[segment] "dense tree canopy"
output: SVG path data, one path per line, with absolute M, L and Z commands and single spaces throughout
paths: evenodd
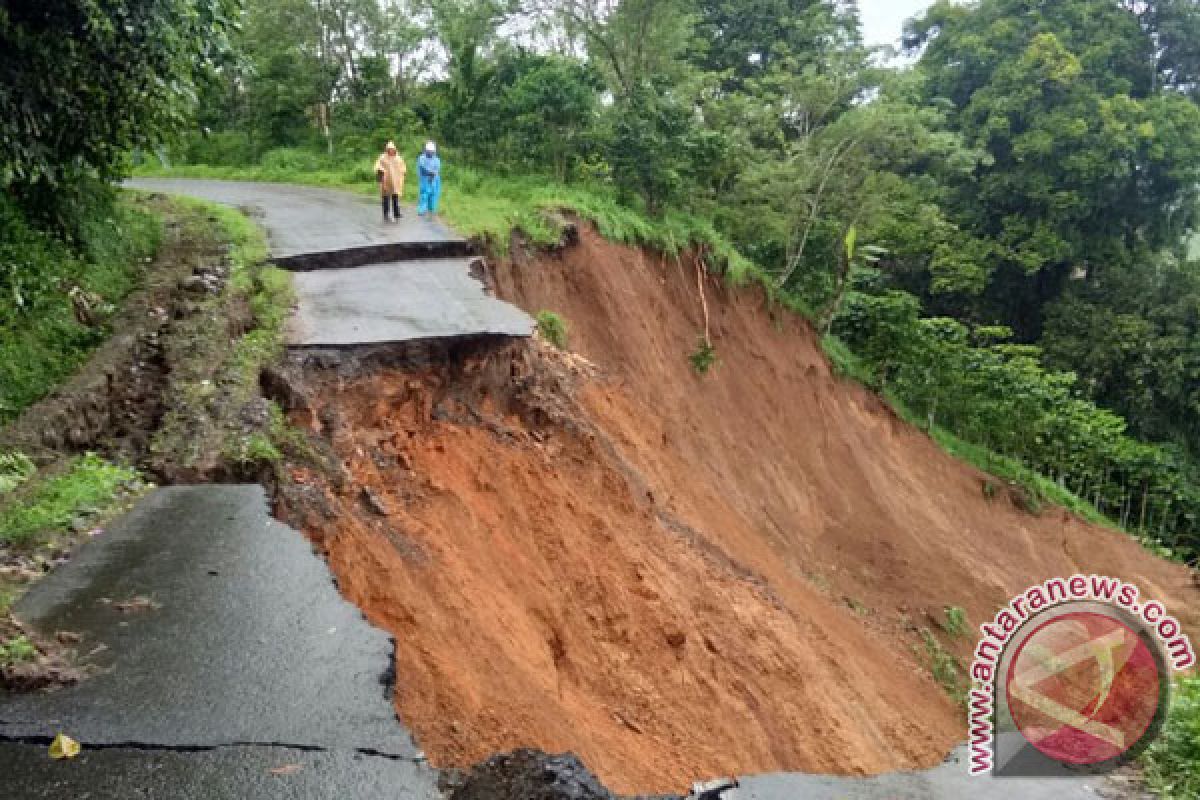
M 59 2 L 6 2 L 0 5 L 0 173 L 0 186 L 28 197 L 69 194 L 82 178 L 113 178 L 131 149 L 153 147 L 183 127 L 192 112 L 197 80 L 225 56 L 237 8 L 236 0 L 118 0 L 102 3 L 66 0 Z

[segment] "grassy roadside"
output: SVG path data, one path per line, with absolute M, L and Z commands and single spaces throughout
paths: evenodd
M 141 196 L 120 191 L 111 202 L 80 210 L 79 237 L 71 246 L 28 225 L 12 205 L 0 201 L 0 288 L 8 290 L 0 304 L 0 425 L 8 423 L 76 372 L 112 332 L 111 318 L 117 306 L 145 280 L 148 266 L 163 240 L 164 218 Z M 137 471 L 110 463 L 94 453 L 70 458 L 41 470 L 21 452 L 0 452 L 0 546 L 31 548 L 41 543 L 47 533 L 89 523 L 140 490 L 141 484 Z M 12 595 L 0 585 L 0 595 Z
M 207 249 L 194 257 L 208 264 L 215 254 L 228 265 L 228 288 L 224 293 L 188 298 L 190 316 L 173 321 L 171 338 L 164 415 L 149 448 L 161 445 L 168 458 L 182 459 L 186 442 L 198 440 L 199 422 L 230 440 L 218 448 L 240 459 L 242 429 L 226 418 L 224 426 L 212 423 L 220 411 L 229 419 L 257 398 L 259 371 L 282 353 L 284 323 L 292 302 L 290 275 L 265 264 L 267 250 L 264 234 L 247 217 L 230 208 L 184 199 L 166 203 L 160 199 L 156 208 L 164 207 L 181 240 Z M 34 558 L 38 552 L 58 551 L 84 529 L 93 527 L 122 509 L 148 486 L 134 468 L 111 463 L 99 454 L 42 456 L 40 466 L 17 449 L 0 452 L 0 568 L 7 552 L 24 552 L 23 559 Z M 61 350 L 61 344 L 40 342 L 34 334 L 54 338 L 66 323 L 53 318 L 50 322 L 30 321 L 27 337 L 6 340 L 15 357 L 32 363 L 44 349 Z M 148 268 L 143 260 L 150 244 L 139 241 L 136 246 L 106 243 L 109 253 L 136 253 L 119 279 L 111 278 L 105 286 L 123 286 L 126 293 L 141 281 Z M 71 376 L 109 332 L 100 326 L 69 362 L 58 366 L 55 372 L 37 372 L 43 393 Z M 146 194 L 123 191 L 118 202 L 133 214 L 147 214 L 153 204 Z M 233 308 L 240 308 L 244 331 L 231 342 L 226 332 Z M 172 276 L 154 300 L 140 299 L 137 303 L 161 303 L 176 284 Z M 44 318 L 71 312 L 46 301 Z M 163 256 L 170 267 L 180 262 L 174 249 Z M 171 432 L 178 433 L 178 442 L 165 442 Z M 162 219 L 154 219 L 154 231 L 162 231 Z M 263 410 L 264 430 L 270 426 L 269 414 Z M 116 227 L 115 236 L 124 236 L 128 228 Z M 17 343 L 30 345 L 27 351 L 16 351 Z M 113 291 L 113 305 L 122 298 Z M 220 373 L 220 384 L 211 379 Z
M 267 264 L 268 249 L 264 233 L 250 218 L 229 207 L 192 198 L 175 198 L 180 207 L 190 210 L 196 223 L 210 229 L 197 235 L 214 236 L 227 243 L 228 289 L 222 296 L 206 298 L 190 324 L 194 329 L 189 337 L 197 351 L 176 374 L 168 393 L 165 412 L 150 448 L 157 458 L 167 460 L 184 475 L 194 470 L 204 473 L 218 467 L 211 463 L 215 453 L 228 469 L 249 475 L 278 465 L 282 458 L 270 438 L 275 426 L 270 406 L 259 395 L 259 377 L 262 369 L 279 358 L 284 351 L 284 327 L 294 299 L 290 273 Z M 205 335 L 205 327 L 238 315 L 245 316 L 245 330 L 231 342 Z
M 1200 676 L 1193 675 L 1176 681 L 1172 695 L 1172 704 L 1161 735 L 1142 755 L 1141 760 L 1147 785 L 1164 800 L 1193 800 L 1200 795 Z
M 29 226 L 11 203 L 0 198 L 0 425 L 11 420 L 74 372 L 109 333 L 107 319 L 112 309 L 140 282 L 146 265 L 162 240 L 162 222 L 139 197 L 121 192 L 113 204 L 81 222 L 82 239 L 70 248 L 60 241 Z
M 55 474 L 38 476 L 32 479 L 30 490 L 19 496 L 20 502 L 10 503 L 0 509 L 0 543 L 24 547 L 39 543 L 49 532 L 83 527 L 83 521 L 108 515 L 120 500 L 136 496 L 145 486 L 138 472 L 132 468 L 115 465 L 92 452 L 70 460 L 65 468 Z

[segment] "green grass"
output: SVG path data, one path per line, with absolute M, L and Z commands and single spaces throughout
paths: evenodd
M 20 635 L 6 641 L 0 641 L 0 667 L 13 665 L 33 660 L 37 655 L 37 651 L 34 645 L 26 636 Z
M 178 385 L 175 404 L 165 416 L 153 447 L 159 452 L 175 453 L 186 464 L 203 453 L 191 431 L 198 420 L 207 420 L 219 393 L 221 407 L 239 409 L 256 401 L 261 371 L 283 354 L 286 321 L 296 299 L 290 273 L 267 264 L 268 248 L 262 228 L 236 209 L 196 199 L 179 198 L 195 224 L 202 226 L 195 234 L 196 240 L 215 239 L 228 244 L 229 291 L 250 307 L 254 325 L 228 348 L 224 341 L 218 343 L 205 339 L 204 348 L 219 348 L 210 353 L 211 365 L 200 365 Z M 283 459 L 269 430 L 248 430 L 238 420 L 222 418 L 217 425 L 219 438 L 217 444 L 225 461 L 243 468 L 262 463 L 278 464 Z
M 560 350 L 566 350 L 568 346 L 568 330 L 566 322 L 561 315 L 544 309 L 536 314 L 537 327 L 541 336 Z
M 933 678 L 954 701 L 965 708 L 967 695 L 965 678 L 962 666 L 958 659 L 944 647 L 934 634 L 928 628 L 921 628 L 920 633 L 927 665 Z
M 120 489 L 139 480 L 138 473 L 131 469 L 115 465 L 94 454 L 89 453 L 74 460 L 65 472 L 32 485 L 20 501 L 0 510 L 0 543 L 19 545 L 32 545 L 45 535 L 65 529 L 78 517 L 98 515 L 111 507 L 117 499 Z
M 110 331 L 102 321 L 92 328 L 76 320 L 69 292 L 74 285 L 99 298 L 100 305 L 115 306 L 140 282 L 144 260 L 155 254 L 162 237 L 162 221 L 147 209 L 141 199 L 122 192 L 113 205 L 79 212 L 96 215 L 80 222 L 81 240 L 69 247 L 49 235 L 31 228 L 14 206 L 0 198 L 0 424 L 7 423 L 76 371 Z
M 1175 685 L 1170 709 L 1161 735 L 1141 756 L 1146 781 L 1152 790 L 1165 800 L 1193 800 L 1200 795 L 1200 675 L 1178 679 Z
M 967 621 L 965 609 L 958 606 L 946 606 L 943 610 L 945 618 L 939 622 L 939 626 L 949 635 L 954 638 L 963 638 L 968 634 L 969 628 Z
M 35 473 L 36 468 L 33 462 L 21 452 L 0 453 L 0 495 L 17 487 Z
M 267 264 L 268 246 L 264 232 L 253 220 L 234 208 L 193 198 L 179 197 L 178 202 L 185 207 L 203 212 L 216 221 L 220 236 L 229 244 L 230 288 L 247 299 L 254 317 L 254 328 L 238 340 L 231 357 L 245 378 L 256 383 L 259 370 L 282 353 L 284 346 L 284 326 L 295 299 L 294 290 L 290 273 Z
M 822 347 L 836 375 L 852 379 L 866 386 L 870 386 L 875 379 L 867 365 L 839 338 L 831 334 L 827 334 L 821 341 Z

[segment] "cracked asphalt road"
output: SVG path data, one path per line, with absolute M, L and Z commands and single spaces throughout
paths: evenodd
M 88 750 L 72 761 L 49 763 L 43 747 L 0 741 L 0 796 L 17 800 L 98 800 L 146 798 L 181 800 L 242 800 L 264 798 L 384 798 L 404 800 L 438 797 L 424 788 L 428 782 L 422 770 L 409 762 L 366 756 L 350 751 L 303 751 L 285 748 L 235 747 L 198 752 L 156 751 L 121 749 Z
M 272 259 L 290 269 L 336 266 L 354 266 L 432 255 L 454 257 L 466 255 L 469 248 L 465 240 L 435 218 L 419 217 L 409 207 L 400 223 L 381 223 L 378 202 L 374 197 L 315 187 L 235 181 L 139 178 L 126 182 L 130 188 L 194 196 L 243 209 L 257 218 L 266 230 Z
M 0 696 L 0 797 L 230 797 L 340 797 L 352 787 L 354 797 L 437 797 L 435 771 L 427 766 L 390 702 L 391 641 L 339 595 L 324 564 L 300 534 L 269 517 L 264 489 L 257 486 L 183 486 L 159 489 L 22 598 L 14 611 L 45 636 L 67 630 L 82 635 L 79 650 L 96 673 L 78 686 L 52 693 Z M 84 743 L 84 755 L 68 763 L 49 760 L 46 745 L 59 730 Z M 150 598 L 156 606 L 122 612 L 116 605 L 135 597 Z M 276 776 L 271 770 L 290 763 L 302 767 Z

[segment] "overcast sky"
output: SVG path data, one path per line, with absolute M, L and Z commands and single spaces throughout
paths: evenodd
M 865 43 L 869 45 L 897 44 L 902 33 L 904 21 L 920 13 L 932 4 L 932 0 L 858 0 Z

